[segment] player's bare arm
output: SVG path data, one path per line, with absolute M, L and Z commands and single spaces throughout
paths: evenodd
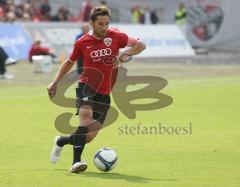
M 146 45 L 141 41 L 138 40 L 134 38 L 130 38 L 130 36 L 128 40 L 127 46 L 130 47 L 130 48 L 124 51 L 119 54 L 120 60 L 121 63 L 123 61 L 124 63 L 124 58 L 122 59 L 121 57 L 125 55 L 127 56 L 125 57 L 130 56 L 132 56 L 140 54 L 142 51 L 146 49 Z
M 128 40 L 127 46 L 131 47 L 123 53 L 125 53 L 131 56 L 139 54 L 144 50 L 146 49 L 146 45 L 141 41 L 138 40 L 134 38 L 130 38 L 130 36 Z
M 67 59 L 60 68 L 52 82 L 49 84 L 47 88 L 49 97 L 52 98 L 55 96 L 57 89 L 57 84 L 65 74 L 69 72 L 74 64 L 74 62 L 73 62 L 69 59 Z

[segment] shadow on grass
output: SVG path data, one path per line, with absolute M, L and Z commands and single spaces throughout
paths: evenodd
M 156 181 L 162 181 L 175 182 L 179 180 L 175 179 L 155 179 L 147 178 L 140 176 L 130 175 L 118 173 L 113 173 L 111 172 L 107 173 L 101 172 L 103 173 L 93 172 L 83 172 L 85 173 L 75 174 L 74 175 L 70 174 L 72 176 L 77 176 L 81 175 L 82 177 L 86 177 L 93 178 L 93 177 L 102 179 L 119 180 L 123 180 L 128 182 L 139 183 L 146 183 Z M 67 171 L 65 170 L 61 169 L 63 170 L 61 171 Z
M 65 169 L 57 168 L 59 169 L 52 169 L 56 171 L 69 172 L 69 170 Z

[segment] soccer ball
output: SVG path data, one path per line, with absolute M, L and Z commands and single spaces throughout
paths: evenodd
M 102 148 L 96 152 L 94 158 L 94 163 L 97 168 L 102 171 L 107 172 L 111 170 L 115 167 L 116 167 L 118 158 L 117 155 L 114 150 L 113 150 L 109 148 Z

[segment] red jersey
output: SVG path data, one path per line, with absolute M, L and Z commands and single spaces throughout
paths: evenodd
M 118 69 L 113 65 L 115 64 L 109 62 L 118 56 L 120 48 L 124 48 L 127 44 L 128 40 L 128 36 L 124 33 L 116 31 L 109 29 L 105 37 L 101 39 L 97 39 L 92 35 L 86 34 L 78 40 L 76 42 L 72 53 L 69 58 L 71 61 L 75 61 L 80 58 L 83 58 L 83 72 L 80 78 L 80 82 L 85 83 L 92 87 L 96 92 L 104 94 L 109 94 L 111 91 L 116 81 Z
M 44 55 L 49 54 L 50 50 L 49 48 L 43 47 L 39 47 L 34 44 L 33 44 L 30 50 L 29 51 L 29 61 L 32 61 L 32 57 L 35 55 Z

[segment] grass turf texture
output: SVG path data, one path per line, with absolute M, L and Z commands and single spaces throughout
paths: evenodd
M 60 161 L 55 166 L 50 163 L 49 156 L 53 143 L 53 139 L 58 133 L 53 125 L 56 116 L 67 111 L 74 113 L 73 109 L 59 107 L 50 102 L 47 97 L 46 86 L 52 78 L 58 67 L 54 66 L 54 73 L 45 75 L 32 73 L 32 64 L 21 63 L 15 66 L 9 67 L 9 72 L 13 72 L 16 76 L 15 80 L 0 80 L 0 122 L 1 126 L 0 135 L 0 186 L 89 186 L 103 186 L 107 187 L 130 186 L 206 186 L 239 186 L 240 168 L 238 163 L 240 155 L 239 143 L 240 129 L 239 105 L 240 101 L 239 93 L 240 89 L 240 66 L 234 65 L 196 65 L 141 63 L 137 67 L 133 64 L 127 65 L 131 75 L 157 75 L 170 81 L 167 87 L 161 91 L 173 97 L 174 101 L 172 105 L 158 110 L 141 112 L 137 112 L 137 118 L 131 120 L 122 115 L 114 124 L 102 130 L 95 140 L 84 149 L 83 158 L 89 162 L 89 169 L 83 174 L 69 174 L 68 170 L 72 161 L 72 146 L 65 146 Z M 120 128 L 135 126 L 140 123 L 144 126 L 158 126 L 159 122 L 168 127 L 182 127 L 192 123 L 192 134 L 183 135 L 151 134 L 138 134 L 132 135 L 120 132 Z M 103 173 L 97 170 L 92 161 L 95 151 L 104 146 L 108 146 L 116 151 L 119 157 L 119 162 L 116 168 L 110 173 Z M 75 117 L 72 121 L 76 126 L 78 121 Z M 70 90 L 69 95 L 74 95 Z

